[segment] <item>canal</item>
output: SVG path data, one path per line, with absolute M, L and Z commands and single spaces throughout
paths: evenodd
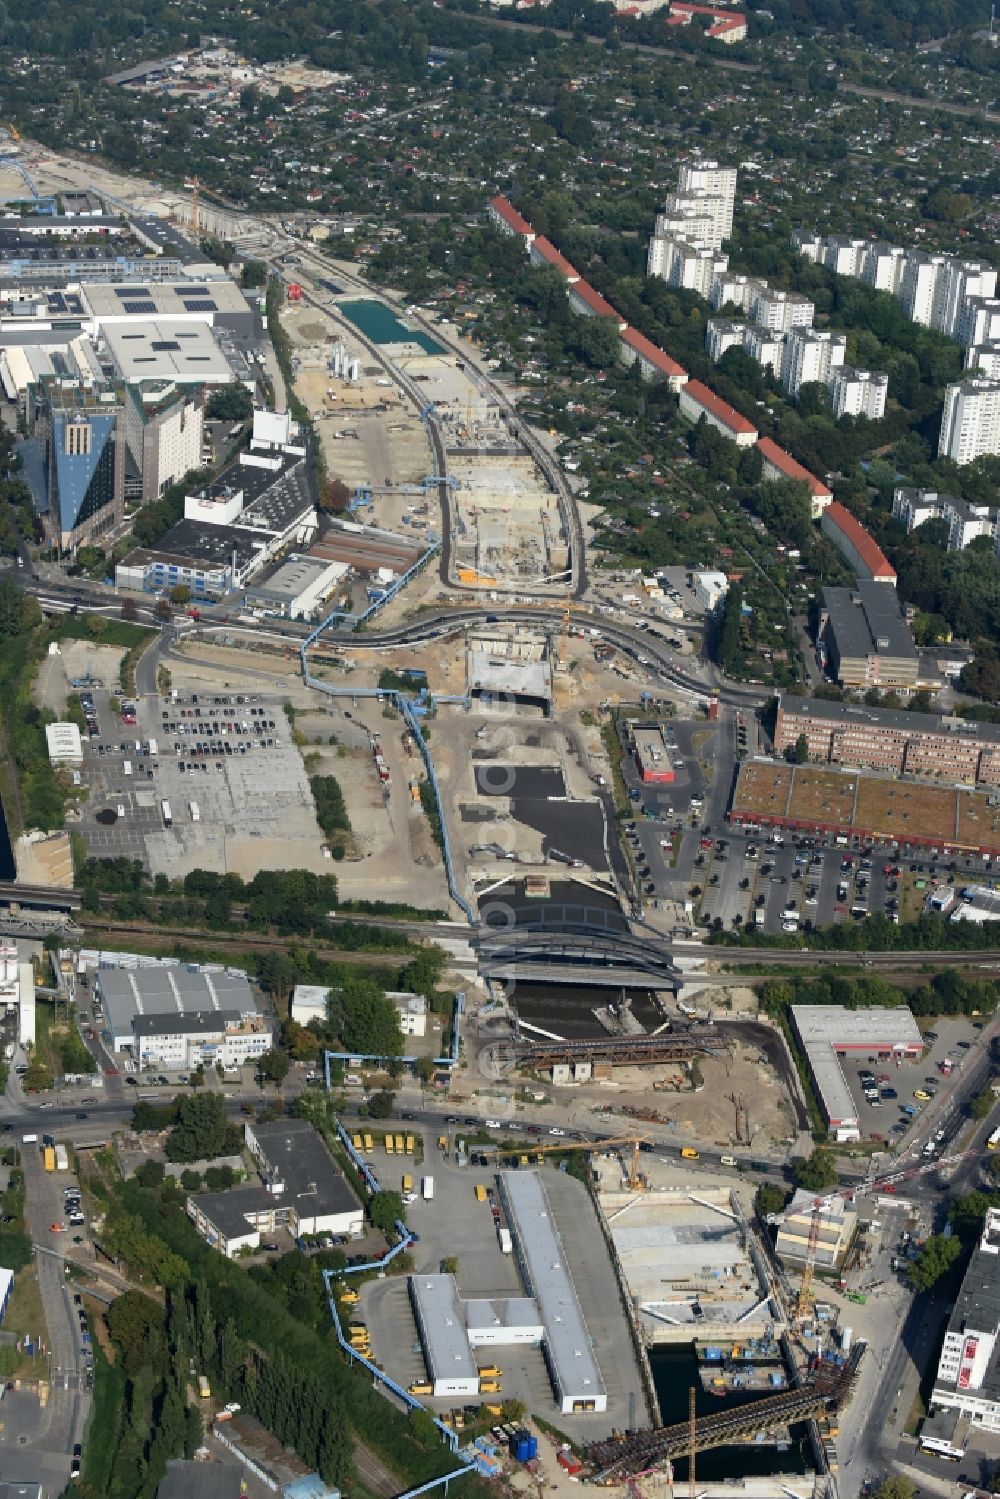
M 6 818 L 2 803 L 0 803 L 0 879 L 7 881 L 14 880 L 16 876 L 16 869 L 11 841 L 7 825 Z
M 378 301 L 366 300 L 341 302 L 337 310 L 374 343 L 381 345 L 409 343 L 416 345 L 429 355 L 438 355 L 444 352 L 442 346 L 418 329 L 411 329 L 388 307 Z
M 663 1423 L 667 1425 L 686 1421 L 688 1416 L 689 1390 L 692 1385 L 696 1388 L 696 1411 L 699 1416 L 735 1409 L 762 1396 L 758 1393 L 732 1393 L 719 1398 L 701 1388 L 698 1365 L 692 1345 L 658 1347 L 650 1350 L 650 1363 Z M 775 1445 L 774 1439 L 709 1450 L 696 1456 L 697 1478 L 716 1481 L 744 1476 L 766 1476 L 777 1473 L 801 1474 L 814 1467 L 805 1423 L 798 1423 L 790 1429 L 788 1446 L 783 1450 Z M 688 1466 L 686 1458 L 674 1461 L 675 1478 L 679 1481 L 686 1479 Z

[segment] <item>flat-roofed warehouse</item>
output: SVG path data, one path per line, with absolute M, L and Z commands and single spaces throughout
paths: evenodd
M 565 1256 L 562 1240 L 556 1228 L 546 1190 L 537 1171 L 501 1172 L 498 1180 L 527 1296 L 535 1300 L 545 1332 L 543 1350 L 556 1401 L 562 1413 L 606 1412 L 607 1393 Z
M 93 333 L 136 318 L 164 321 L 200 322 L 228 328 L 232 332 L 250 337 L 257 331 L 255 315 L 239 287 L 231 279 L 204 281 L 182 281 L 167 283 L 138 281 L 115 285 L 85 281 L 80 290 L 89 311 Z
M 428 1377 L 432 1384 L 434 1396 L 470 1396 L 479 1394 L 479 1370 L 472 1353 L 454 1277 L 446 1274 L 425 1274 L 411 1276 L 408 1283 L 411 1302 L 421 1344 Z
M 924 1052 L 924 1043 L 913 1015 L 906 1007 L 850 1009 L 837 1005 L 792 1005 L 791 1012 L 793 1027 L 808 1062 L 828 1128 L 838 1141 L 861 1140 L 857 1106 L 844 1073 L 840 1059 L 852 1052 L 874 1055 L 880 1060 L 902 1057 L 919 1058 Z
M 120 378 L 130 381 L 163 380 L 182 385 L 228 385 L 236 378 L 209 325 L 199 321 L 184 324 L 134 318 L 104 327 L 103 336 Z
M 133 1044 L 133 1021 L 138 1016 L 195 1015 L 229 1011 L 245 1018 L 257 1012 L 247 977 L 224 971 L 194 971 L 178 964 L 174 967 L 127 969 L 98 969 L 95 979 L 95 990 L 105 1009 L 105 1036 L 114 1050 L 119 1051 Z

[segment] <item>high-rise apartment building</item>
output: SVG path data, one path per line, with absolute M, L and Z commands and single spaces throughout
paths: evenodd
M 807 328 L 793 328 L 786 334 L 781 374 L 781 381 L 790 396 L 797 398 L 803 384 L 815 382 L 828 386 L 833 370 L 843 364 L 846 351 L 846 335 Z
M 987 300 L 995 298 L 997 282 L 997 272 L 984 262 L 944 257 L 935 284 L 934 300 L 931 312 L 931 326 L 948 336 L 955 337 L 964 305 L 973 298 Z
M 830 400 L 833 413 L 838 419 L 843 415 L 864 416 L 872 420 L 879 420 L 884 414 L 888 383 L 887 374 L 863 370 L 845 364 L 832 371 L 829 387 Z
M 946 457 L 962 466 L 981 456 L 1000 454 L 1000 381 L 970 377 L 946 387 L 938 451 L 938 457 Z

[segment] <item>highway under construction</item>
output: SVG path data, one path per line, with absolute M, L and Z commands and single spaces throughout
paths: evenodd
M 807 1382 L 734 1409 L 697 1417 L 693 1409 L 688 1421 L 649 1430 L 628 1433 L 586 1446 L 582 1457 L 590 1470 L 586 1481 L 603 1485 L 620 1484 L 673 1458 L 688 1457 L 689 1463 L 697 1452 L 729 1445 L 762 1433 L 771 1432 L 835 1408 L 850 1398 L 864 1354 L 865 1344 L 858 1343 L 844 1366 L 820 1365 Z

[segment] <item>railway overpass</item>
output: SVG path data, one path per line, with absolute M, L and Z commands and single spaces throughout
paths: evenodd
M 670 945 L 660 939 L 634 935 L 626 930 L 603 929 L 587 926 L 552 929 L 543 924 L 537 927 L 516 926 L 502 931 L 485 929 L 473 935 L 473 943 L 478 947 L 480 975 L 494 979 L 513 978 L 543 982 L 578 982 L 615 988 L 636 986 L 677 992 L 685 978 L 675 963 Z
M 667 1460 L 687 1456 L 693 1444 L 695 1452 L 728 1445 L 761 1432 L 780 1430 L 793 1423 L 817 1415 L 850 1399 L 866 1346 L 859 1343 L 841 1370 L 827 1364 L 816 1370 L 808 1382 L 730 1410 L 704 1415 L 695 1419 L 692 1444 L 692 1426 L 686 1421 L 595 1443 L 584 1449 L 584 1459 L 591 1469 L 588 1481 L 600 1484 L 619 1484 Z

